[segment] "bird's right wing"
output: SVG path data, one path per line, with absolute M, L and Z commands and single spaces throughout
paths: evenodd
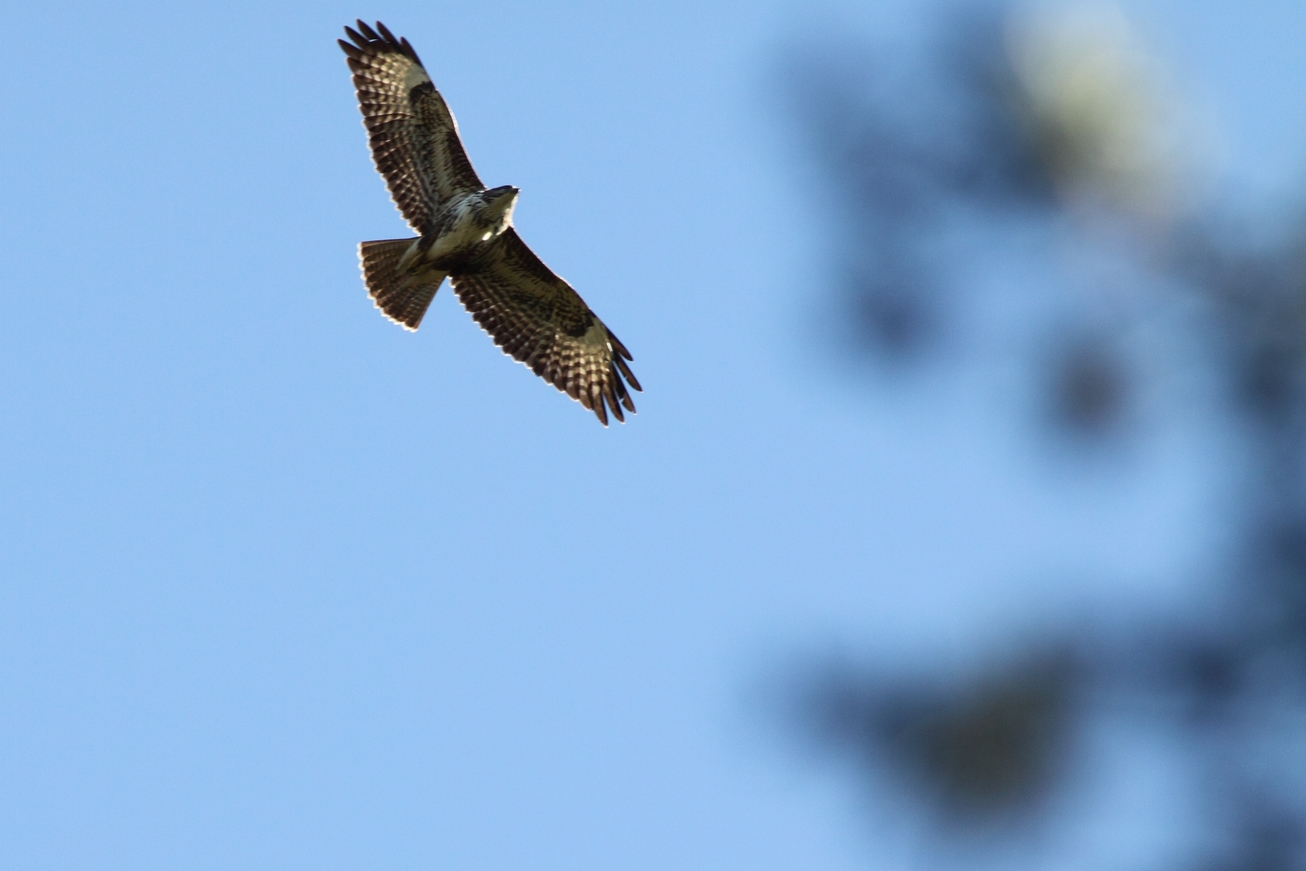
M 608 426 L 608 409 L 624 423 L 623 407 L 632 413 L 636 410 L 627 388 L 642 390 L 626 362 L 633 357 L 566 282 L 549 270 L 510 227 L 492 242 L 485 245 L 472 260 L 450 273 L 450 281 L 461 302 L 504 351 L 593 412 L 604 425 Z
M 461 144 L 454 118 L 407 39 L 398 39 L 379 21 L 375 30 L 359 19 L 358 30 L 344 28 L 351 41 L 337 40 L 347 57 L 376 168 L 384 179 L 400 212 L 417 233 L 427 232 L 430 220 L 442 202 L 455 195 L 484 189 Z

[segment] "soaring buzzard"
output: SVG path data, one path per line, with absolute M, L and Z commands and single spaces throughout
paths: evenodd
M 351 41 L 339 40 L 353 77 L 374 161 L 403 217 L 419 235 L 415 238 L 362 242 L 359 249 L 363 278 L 376 305 L 388 318 L 415 331 L 442 281 L 447 277 L 462 303 L 502 350 L 593 412 L 606 427 L 609 410 L 624 423 L 623 409 L 636 411 L 627 387 L 642 390 L 626 363 L 633 357 L 568 284 L 556 275 L 525 245 L 511 225 L 519 190 L 509 185 L 487 190 L 475 173 L 461 143 L 454 118 L 406 39 L 398 39 L 379 21 L 375 29 L 358 20 L 358 30 L 344 28 Z

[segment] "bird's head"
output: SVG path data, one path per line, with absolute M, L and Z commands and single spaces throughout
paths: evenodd
M 484 191 L 482 195 L 483 206 L 481 212 L 483 218 L 488 224 L 493 235 L 498 235 L 507 229 L 512 223 L 512 215 L 520 190 L 510 184 Z

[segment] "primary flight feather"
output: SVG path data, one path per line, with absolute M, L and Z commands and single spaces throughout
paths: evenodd
M 447 276 L 460 301 L 503 351 L 595 413 L 606 427 L 610 412 L 624 423 L 623 409 L 636 412 L 628 389 L 642 390 L 629 367 L 630 353 L 567 283 L 551 271 L 518 236 L 511 221 L 519 190 L 511 185 L 488 189 L 479 180 L 462 146 L 454 118 L 406 38 L 398 39 L 379 21 L 374 29 L 359 19 L 356 29 L 345 27 L 350 41 L 338 40 L 350 66 L 374 161 L 403 217 L 419 236 L 360 243 L 359 252 L 364 281 L 376 305 L 385 315 L 406 328 L 416 330 L 441 283 Z

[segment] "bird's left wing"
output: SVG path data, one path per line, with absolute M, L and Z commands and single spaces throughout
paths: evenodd
M 457 194 L 484 189 L 462 146 L 454 117 L 432 82 L 407 39 L 398 39 L 379 21 L 375 30 L 359 19 L 358 30 L 344 28 L 351 41 L 337 40 L 347 57 L 375 163 L 404 219 L 419 233 L 427 232 L 429 222 L 442 202 Z
M 491 243 L 484 246 L 475 257 L 449 275 L 453 289 L 473 317 L 508 354 L 595 413 L 606 427 L 608 423 L 607 408 L 624 423 L 623 409 L 636 412 L 626 385 L 638 391 L 642 389 L 626 363 L 634 358 L 567 283 L 551 271 L 522 241 L 511 227 Z

